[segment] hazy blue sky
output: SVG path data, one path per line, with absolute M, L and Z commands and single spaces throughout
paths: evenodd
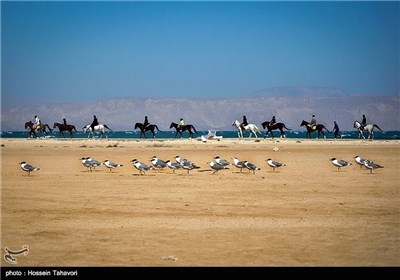
M 214 98 L 239 97 L 263 89 L 282 86 L 315 86 L 339 88 L 350 94 L 366 93 L 383 94 L 399 94 L 399 2 L 169 2 L 5 2 L 1 1 L 2 75 L 2 100 L 4 105 L 30 101 L 85 101 L 113 97 L 199 97 Z

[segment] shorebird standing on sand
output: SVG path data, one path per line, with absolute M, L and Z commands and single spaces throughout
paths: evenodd
M 40 168 L 38 167 L 33 166 L 29 164 L 24 161 L 23 161 L 19 163 L 21 167 L 22 170 L 29 173 L 28 174 L 30 177 L 30 173 L 34 171 L 40 170 Z
M 270 158 L 266 160 L 267 163 L 272 169 L 273 167 L 273 171 L 275 171 L 275 168 L 278 168 L 282 166 L 286 166 L 286 164 L 275 161 L 274 161 Z
M 339 160 L 335 158 L 332 158 L 330 159 L 333 165 L 337 167 L 339 172 L 341 167 L 345 167 L 353 164 L 344 160 Z

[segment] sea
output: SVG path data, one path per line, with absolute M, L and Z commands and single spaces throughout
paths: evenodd
M 140 131 L 107 131 L 106 134 L 107 138 L 112 139 L 140 139 Z M 383 131 L 385 132 L 376 131 L 374 134 L 374 140 L 400 140 L 400 131 Z M 28 131 L 0 131 L 0 138 L 29 138 L 29 134 Z M 222 138 L 233 139 L 238 138 L 238 134 L 237 131 L 216 131 L 216 136 L 222 136 Z M 164 131 L 155 133 L 156 139 L 174 139 L 176 131 Z M 306 138 L 306 131 L 295 131 L 286 131 L 286 138 Z M 342 139 L 358 139 L 358 131 L 341 131 Z M 76 139 L 87 139 L 89 134 L 79 131 L 74 133 L 73 138 Z M 60 133 L 54 129 L 53 132 L 48 134 L 43 138 L 60 138 Z M 198 133 L 194 134 L 193 138 L 199 138 L 203 135 L 206 136 L 210 131 L 198 131 Z M 328 133 L 326 139 L 334 139 L 334 135 Z M 183 132 L 183 137 L 188 139 L 189 135 L 188 132 Z M 147 139 L 152 139 L 152 134 L 147 131 Z M 250 133 L 246 131 L 244 134 L 244 138 L 248 138 Z M 274 132 L 275 138 L 279 138 L 280 134 L 279 132 Z M 65 138 L 70 139 L 68 132 L 64 132 Z M 313 132 L 312 136 L 313 140 L 317 137 L 317 133 Z M 100 138 L 100 134 L 96 133 L 93 138 Z M 262 138 L 266 135 L 264 131 L 261 137 L 259 133 L 258 136 Z M 269 134 L 266 139 L 271 139 L 271 135 Z M 367 137 L 369 133 L 365 133 L 365 137 Z M 178 134 L 178 139 L 182 138 Z M 37 136 L 42 137 L 42 134 Z M 322 134 L 320 138 L 323 138 Z

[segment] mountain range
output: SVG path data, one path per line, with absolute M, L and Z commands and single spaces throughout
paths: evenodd
M 114 130 L 134 130 L 135 122 L 143 122 L 145 116 L 148 116 L 150 123 L 157 124 L 161 131 L 168 131 L 171 122 L 178 122 L 182 116 L 187 124 L 193 124 L 197 130 L 215 129 L 220 130 L 235 130 L 231 123 L 236 119 L 242 122 L 242 116 L 246 115 L 249 123 L 253 123 L 260 127 L 262 122 L 269 120 L 275 115 L 277 122 L 283 122 L 288 127 L 295 130 L 304 130 L 300 125 L 302 119 L 309 121 L 314 113 L 318 122 L 324 124 L 330 131 L 333 127 L 333 121 L 337 121 L 341 130 L 353 130 L 353 124 L 355 120 L 361 121 L 362 115 L 366 115 L 367 123 L 376 123 L 384 130 L 400 130 L 399 110 L 400 106 L 399 94 L 387 95 L 370 95 L 366 94 L 354 95 L 348 95 L 337 89 L 313 87 L 284 87 L 258 91 L 241 98 L 216 98 L 212 99 L 192 98 L 137 98 L 131 97 L 107 99 L 90 102 L 75 102 L 41 103 L 35 106 L 18 106 L 2 108 L 1 115 L 1 131 L 23 131 L 25 122 L 33 119 L 34 115 L 38 115 L 41 120 L 52 127 L 54 122 L 61 122 L 64 117 L 79 130 L 86 124 L 90 124 L 93 119 L 93 115 L 96 115 L 100 123 L 104 123 Z

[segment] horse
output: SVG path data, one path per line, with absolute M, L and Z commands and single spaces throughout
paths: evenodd
M 140 138 L 142 138 L 142 133 L 146 139 L 147 138 L 145 132 L 147 131 L 151 131 L 153 135 L 153 138 L 155 138 L 155 130 L 156 128 L 158 132 L 161 132 L 155 124 L 150 124 L 145 127 L 147 128 L 144 128 L 144 124 L 142 123 L 136 123 L 134 127 L 134 129 L 135 129 L 139 128 L 141 132 L 140 134 Z
M 102 139 L 103 135 L 106 139 L 107 137 L 107 135 L 105 133 L 105 128 L 106 128 L 111 131 L 113 131 L 105 124 L 99 124 L 95 126 L 94 127 L 94 131 L 92 129 L 91 125 L 89 124 L 83 127 L 83 131 L 84 133 L 88 132 L 88 138 L 89 138 L 91 134 L 93 138 L 94 137 L 94 133 L 95 131 L 100 132 L 101 136 Z
M 174 128 L 176 129 L 175 139 L 177 137 L 178 133 L 182 136 L 180 137 L 183 138 L 182 132 L 187 131 L 190 133 L 189 138 L 192 138 L 193 136 L 192 128 L 194 132 L 194 133 L 198 133 L 193 125 L 189 124 L 181 126 L 178 126 L 178 124 L 174 122 L 171 122 L 169 129 Z
M 263 130 L 264 129 L 268 128 L 264 138 L 266 138 L 269 131 L 271 134 L 272 138 L 274 138 L 273 131 L 271 130 L 275 130 L 279 129 L 281 133 L 281 138 L 286 138 L 285 131 L 284 133 L 283 128 L 287 129 L 288 130 L 292 130 L 288 128 L 287 128 L 284 123 L 275 123 L 274 125 L 270 126 L 270 122 L 268 121 L 266 121 L 262 123 Z
M 55 122 L 53 126 L 53 129 L 58 128 L 60 133 L 59 137 L 61 137 L 62 134 L 65 139 L 64 131 L 68 131 L 70 134 L 71 139 L 73 136 L 73 132 L 71 131 L 75 130 L 75 132 L 77 132 L 76 127 L 73 125 L 68 124 L 66 125 L 56 122 Z
M 258 127 L 254 124 L 249 124 L 245 126 L 244 127 L 245 130 L 249 130 L 250 132 L 249 138 L 251 138 L 252 134 L 250 133 L 253 133 L 257 139 L 258 137 L 256 133 L 257 132 L 259 132 L 261 135 L 262 133 Z M 243 138 L 243 129 L 240 122 L 237 120 L 235 120 L 232 124 L 232 126 L 236 126 L 238 130 L 238 136 L 239 138 Z
M 307 138 L 311 138 L 311 132 L 317 131 L 318 133 L 318 138 L 320 138 L 320 137 L 321 132 L 324 136 L 324 139 L 326 139 L 326 135 L 323 131 L 324 128 L 328 133 L 332 133 L 322 124 L 317 124 L 316 126 L 312 127 L 309 126 L 310 123 L 304 120 L 303 120 L 300 125 L 301 126 L 305 126 L 307 130 Z
M 32 121 L 30 121 L 25 123 L 25 129 L 30 128 L 29 135 L 31 138 L 33 133 L 34 138 L 38 137 L 37 136 L 36 131 L 39 132 L 41 132 L 42 135 L 47 135 L 46 127 L 51 133 L 52 131 L 52 129 L 46 124 L 40 123 L 36 128 L 32 127 L 34 126 L 34 122 L 33 124 Z
M 360 139 L 362 136 L 364 140 L 365 139 L 366 139 L 363 133 L 364 130 L 367 130 L 369 133 L 368 139 L 373 139 L 374 136 L 373 131 L 375 127 L 381 131 L 382 132 L 384 131 L 376 124 L 368 124 L 364 126 L 362 126 L 360 122 L 356 121 L 354 123 L 354 128 L 357 128 L 359 133 L 358 139 Z

